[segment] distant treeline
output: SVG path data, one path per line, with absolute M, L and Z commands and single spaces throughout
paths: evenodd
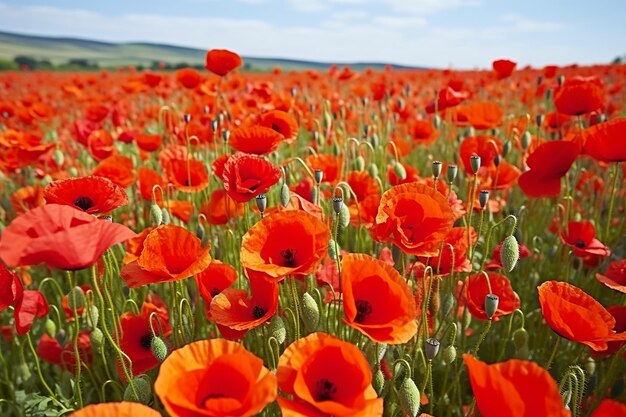
M 16 57 L 12 60 L 0 59 L 0 71 L 15 70 L 58 70 L 62 71 L 67 70 L 95 70 L 103 68 L 116 68 L 121 66 L 100 65 L 97 61 L 79 58 L 71 59 L 62 63 L 53 63 L 47 59 L 39 59 L 29 56 L 21 55 Z M 185 68 L 193 68 L 201 70 L 205 67 L 202 65 L 192 65 L 185 62 L 175 63 L 166 63 L 159 61 L 154 61 L 148 65 L 141 64 L 133 65 L 122 65 L 125 67 L 132 66 L 139 70 L 143 70 L 147 69 L 164 71 Z M 248 71 L 253 69 L 250 64 L 245 63 L 242 69 Z

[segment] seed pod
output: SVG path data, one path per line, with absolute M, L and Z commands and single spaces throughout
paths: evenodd
M 458 166 L 454 164 L 452 164 L 447 166 L 447 179 L 449 183 L 455 182 L 454 181 L 458 172 Z
M 435 338 L 427 338 L 425 344 L 424 353 L 427 360 L 432 361 L 437 354 L 439 350 L 440 346 L 440 341 Z
M 285 207 L 288 205 L 290 198 L 290 192 L 289 188 L 286 183 L 281 184 L 280 193 L 280 202 L 283 207 Z
M 311 189 L 311 199 L 313 202 L 317 202 L 318 201 L 318 197 L 319 193 L 318 188 L 315 187 Z
M 416 385 L 414 381 L 410 378 L 405 378 L 401 385 L 398 393 L 399 401 L 403 411 L 407 414 L 412 417 L 416 417 L 419 412 L 421 399 L 419 390 Z
M 83 291 L 80 287 L 76 286 L 70 292 L 67 296 L 68 304 L 69 308 L 73 310 L 77 310 L 83 307 L 85 299 L 84 300 L 84 295 Z
M 436 179 L 438 179 L 441 174 L 443 164 L 439 161 L 433 161 L 432 164 L 432 169 L 433 177 Z
M 314 298 L 307 292 L 302 295 L 302 304 L 303 320 L 306 328 L 310 333 L 316 330 L 319 323 L 320 315 L 319 309 L 317 304 Z
M 519 258 L 519 247 L 518 243 L 513 235 L 508 235 L 504 240 L 501 247 L 500 256 L 500 260 L 506 272 L 510 272 L 514 269 Z
M 518 329 L 513 333 L 512 337 L 515 348 L 518 350 L 528 346 L 528 332 L 523 327 Z
M 497 310 L 499 303 L 499 298 L 497 295 L 493 294 L 487 294 L 485 297 L 485 304 L 484 306 L 487 317 L 490 321 L 493 317 L 493 316 Z
M 341 228 L 346 228 L 350 223 L 350 212 L 348 207 L 344 204 L 343 203 L 339 214 L 339 224 Z
M 189 114 L 184 114 L 183 118 L 185 123 L 188 124 L 190 123 L 191 119 L 191 115 Z
M 489 200 L 489 196 L 490 194 L 488 190 L 481 190 L 479 193 L 479 202 L 481 209 L 484 209 L 486 206 Z
M 319 184 L 322 182 L 323 178 L 323 171 L 320 169 L 315 169 L 314 171 L 314 175 L 316 183 Z
M 279 315 L 274 315 L 270 323 L 268 330 L 271 337 L 274 337 L 279 344 L 283 344 L 286 339 L 286 329 L 284 323 L 282 319 Z
M 341 197 L 334 197 L 332 200 L 333 209 L 336 214 L 339 214 L 343 205 L 343 198 Z
M 457 351 L 455 347 L 456 346 L 450 345 L 445 348 L 442 353 L 443 357 L 443 361 L 444 360 L 446 364 L 450 364 L 454 362 L 456 359 L 457 355 Z
M 152 391 L 151 386 L 147 379 L 142 377 L 133 378 L 133 385 L 137 394 L 137 399 L 130 384 L 127 385 L 124 394 L 124 401 L 128 401 L 133 402 L 137 401 L 140 403 L 147 405 L 152 401 Z
M 163 362 L 167 356 L 168 352 L 168 348 L 162 338 L 158 336 L 153 336 L 151 342 L 151 350 L 155 358 L 156 358 L 161 362 Z
M 262 214 L 263 214 L 267 207 L 267 198 L 265 194 L 258 194 L 255 199 L 257 207 L 261 213 Z
M 506 158 L 506 157 L 510 152 L 512 149 L 512 145 L 511 141 L 506 141 L 503 145 L 502 154 L 502 158 Z
M 472 170 L 472 174 L 476 175 L 479 170 L 481 166 L 481 157 L 475 154 L 470 157 L 470 165 Z

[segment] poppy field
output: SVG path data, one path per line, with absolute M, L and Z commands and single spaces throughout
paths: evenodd
M 68 72 L 0 72 L 0 415 L 26 417 L 245 417 L 249 416 L 598 417 L 626 417 L 626 119 L 624 111 L 626 69 L 624 65 L 521 68 L 507 58 L 494 61 L 490 70 L 357 70 L 334 66 L 325 71 L 244 72 L 238 53 L 215 49 L 207 52 L 205 70 Z

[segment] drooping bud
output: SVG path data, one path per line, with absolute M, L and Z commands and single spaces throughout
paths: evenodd
M 439 350 L 440 346 L 440 341 L 435 338 L 427 338 L 425 344 L 424 353 L 427 360 L 432 361 L 437 354 Z
M 437 114 L 436 114 L 433 119 L 433 124 L 435 128 L 435 129 L 439 129 L 439 128 L 441 125 L 441 117 Z
M 407 175 L 405 167 L 400 163 L 396 161 L 394 164 L 394 172 L 398 179 L 402 180 L 406 179 L 406 175 Z
M 90 340 L 92 349 L 94 349 L 98 353 L 104 344 L 104 335 L 102 331 L 98 328 L 97 327 L 93 329 L 89 335 Z
M 375 132 L 370 138 L 370 144 L 376 149 L 379 145 L 380 141 L 378 136 Z
M 443 361 L 444 360 L 446 364 L 450 364 L 454 362 L 456 359 L 457 355 L 457 351 L 455 347 L 456 346 L 450 345 L 445 348 L 442 353 L 443 357 Z
M 398 393 L 399 401 L 403 411 L 411 417 L 416 417 L 419 412 L 420 406 L 420 402 L 421 398 L 419 390 L 416 385 L 414 381 L 410 378 L 405 378 L 401 385 Z
M 153 203 L 150 208 L 150 212 L 152 223 L 154 226 L 158 226 L 162 224 L 163 220 L 163 213 L 160 207 L 155 203 Z
M 257 207 L 259 210 L 262 215 L 265 211 L 267 207 L 267 198 L 265 194 L 258 194 L 255 199 Z
M 328 243 L 328 250 L 329 256 L 331 259 L 336 261 L 338 258 L 338 253 L 335 240 L 334 239 L 330 239 Z
M 339 224 L 341 228 L 346 228 L 350 223 L 350 212 L 348 206 L 343 203 L 342 204 L 341 208 L 338 218 L 339 216 Z
M 206 232 L 204 226 L 200 223 L 199 222 L 196 226 L 196 230 L 195 234 L 197 238 L 204 242 L 206 236 Z
M 302 297 L 302 305 L 303 319 L 306 329 L 310 332 L 314 332 L 317 328 L 319 323 L 320 315 L 319 308 L 314 298 L 307 292 L 305 292 Z
M 528 346 L 528 333 L 524 327 L 518 329 L 513 333 L 512 337 L 514 346 L 515 346 L 516 350 L 522 349 L 523 347 Z
M 510 152 L 512 149 L 512 142 L 510 141 L 506 141 L 503 145 L 502 154 L 501 154 L 503 158 L 507 158 L 506 157 Z
M 454 182 L 458 172 L 458 166 L 454 164 L 452 164 L 447 166 L 447 177 L 448 183 L 450 183 Z
M 493 294 L 487 294 L 485 298 L 485 312 L 487 316 L 487 317 L 490 321 L 493 317 L 493 316 L 497 310 L 499 303 L 499 298 L 497 295 Z
M 378 368 L 374 374 L 373 377 L 372 382 L 372 386 L 376 392 L 379 396 L 382 394 L 384 388 L 385 380 L 384 375 L 380 368 Z
M 99 309 L 94 305 L 92 304 L 85 308 L 82 315 L 90 327 L 94 328 L 98 326 L 99 320 Z
M 526 151 L 530 147 L 532 140 L 532 136 L 530 132 L 528 131 L 526 131 L 522 136 L 521 141 L 521 145 L 523 150 Z
M 511 272 L 515 267 L 519 258 L 519 247 L 518 243 L 513 235 L 508 235 L 504 240 L 501 247 L 500 256 L 500 260 L 506 272 Z
M 365 168 L 365 159 L 362 157 L 364 156 L 359 155 L 355 160 L 355 169 L 358 171 L 363 171 Z
M 383 358 L 385 354 L 387 349 L 387 345 L 383 343 L 370 342 L 367 347 L 366 352 L 366 356 L 369 362 L 372 367 L 376 367 L 380 363 Z
M 472 170 L 472 174 L 476 175 L 479 170 L 481 166 L 481 157 L 475 154 L 470 157 L 470 165 Z
M 379 174 L 378 166 L 376 164 L 372 163 L 370 163 L 368 167 L 368 173 L 373 179 L 378 178 Z
M 166 359 L 168 353 L 168 349 L 164 341 L 161 337 L 154 335 L 151 340 L 151 350 L 155 358 L 162 362 Z
M 56 334 L 57 328 L 57 327 L 54 321 L 49 318 L 47 318 L 45 322 L 44 327 L 46 332 L 49 337 L 54 338 Z
M 60 149 L 56 149 L 53 154 L 53 160 L 58 167 L 60 167 L 63 165 L 64 161 L 64 154 Z
M 290 192 L 289 188 L 286 183 L 282 183 L 280 190 L 280 202 L 283 207 L 285 207 L 289 204 L 290 198 Z
M 136 401 L 145 405 L 149 404 L 152 400 L 152 391 L 151 386 L 147 379 L 143 377 L 137 377 L 133 379 L 132 384 L 136 390 L 133 392 L 132 386 L 128 384 L 124 392 L 124 401 L 134 402 Z M 137 395 L 137 399 L 135 396 L 135 391 Z
M 69 308 L 73 310 L 77 310 L 83 307 L 85 302 L 83 290 L 80 287 L 76 286 L 69 292 L 67 296 L 68 300 L 68 304 Z
M 275 314 L 272 319 L 269 326 L 268 330 L 270 336 L 275 338 L 279 344 L 285 343 L 286 337 L 286 329 L 284 323 L 282 319 L 279 315 Z
M 485 209 L 486 206 L 489 200 L 490 192 L 487 190 L 481 190 L 479 193 L 479 202 L 481 209 Z
M 162 219 L 161 224 L 170 224 L 171 220 L 171 218 L 169 212 L 166 208 L 162 208 Z
M 318 201 L 319 189 L 315 187 L 311 189 L 311 201 L 316 202 Z
M 586 372 L 589 376 L 593 376 L 595 372 L 596 368 L 596 363 L 593 358 L 589 357 L 587 360 L 583 365 Z

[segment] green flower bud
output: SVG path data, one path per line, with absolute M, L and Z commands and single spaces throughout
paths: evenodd
M 158 336 L 153 336 L 151 342 L 151 350 L 155 358 L 157 358 L 160 362 L 164 361 L 168 354 L 168 349 L 165 343 L 162 338 Z
M 85 302 L 83 290 L 80 287 L 76 286 L 70 292 L 67 296 L 68 298 L 68 305 L 70 309 L 75 310 L 83 307 Z
M 342 228 L 346 228 L 350 223 L 350 212 L 348 207 L 344 204 L 343 203 L 339 214 L 339 226 Z
M 524 347 L 528 347 L 528 333 L 524 327 L 518 329 L 513 333 L 512 337 L 515 348 L 518 350 Z
M 336 261 L 338 258 L 338 249 L 336 246 L 335 240 L 334 239 L 330 239 L 328 243 L 328 250 L 329 256 L 331 259 Z
M 137 402 L 147 405 L 152 401 L 152 390 L 151 386 L 149 382 L 146 378 L 142 377 L 137 377 L 132 380 L 134 386 L 137 397 L 136 397 L 130 384 L 127 385 L 124 394 L 124 401 Z
M 523 346 L 523 347 L 517 350 L 515 354 L 515 358 L 518 359 L 524 360 L 528 360 L 530 356 L 530 354 L 528 346 Z
M 99 312 L 98 308 L 94 305 L 93 304 L 88 306 L 88 308 L 85 308 L 82 315 L 90 327 L 94 328 L 97 327 L 99 320 Z
M 46 332 L 49 337 L 54 338 L 56 334 L 57 328 L 57 327 L 54 321 L 49 318 L 47 318 L 45 322 L 44 327 Z
M 314 298 L 307 292 L 302 295 L 302 304 L 303 320 L 306 328 L 309 332 L 313 332 L 316 330 L 319 323 L 320 315 L 319 308 Z
M 358 156 L 355 161 L 355 169 L 358 171 L 363 171 L 365 167 L 365 160 L 362 156 Z
M 313 202 L 317 202 L 318 201 L 318 197 L 319 193 L 318 188 L 315 187 L 311 189 L 311 199 Z
M 532 140 L 531 132 L 527 131 L 522 135 L 521 142 L 521 144 L 523 149 L 526 150 L 530 147 Z
M 514 269 L 517 262 L 519 258 L 519 246 L 514 236 L 509 234 L 504 240 L 501 247 L 500 256 L 500 260 L 506 272 L 510 272 Z
M 505 158 L 509 154 L 512 148 L 512 143 L 511 141 L 507 141 L 503 144 L 502 157 Z
M 455 346 L 452 345 L 445 347 L 442 353 L 445 363 L 449 364 L 453 363 L 456 359 L 457 355 L 457 351 L 455 347 Z
M 398 178 L 398 179 L 402 180 L 406 179 L 406 170 L 403 165 L 398 162 L 395 162 L 394 165 L 394 170 L 395 174 Z
M 280 202 L 283 207 L 285 207 L 289 204 L 290 198 L 290 191 L 288 186 L 285 182 L 281 185 L 280 192 Z
M 366 352 L 366 356 L 370 364 L 373 368 L 379 365 L 385 354 L 387 349 L 387 345 L 382 343 L 370 342 L 367 347 Z
M 593 376 L 595 372 L 596 368 L 596 363 L 592 358 L 588 358 L 584 365 L 583 365 L 586 372 L 589 376 Z
M 56 149 L 53 154 L 53 160 L 58 167 L 62 166 L 64 162 L 64 154 L 60 149 Z
M 378 166 L 373 163 L 370 163 L 368 167 L 368 172 L 370 176 L 371 177 L 375 179 L 378 178 L 379 174 Z
M 279 315 L 274 315 L 271 321 L 268 329 L 270 336 L 275 338 L 279 344 L 283 344 L 286 339 L 286 329 L 284 323 L 282 319 Z
M 374 389 L 379 396 L 382 395 L 385 383 L 385 379 L 383 374 L 379 367 L 374 374 L 373 376 L 372 385 Z
M 405 378 L 401 385 L 398 393 L 399 401 L 403 411 L 407 414 L 412 417 L 416 417 L 419 412 L 420 406 L 420 402 L 421 398 L 419 390 L 416 385 L 414 381 L 410 378 Z
M 92 348 L 98 353 L 104 344 L 104 335 L 102 331 L 98 328 L 96 326 L 91 332 L 89 336 L 90 336 L 90 340 Z
M 171 218 L 169 212 L 166 208 L 163 208 L 161 209 L 162 213 L 162 217 L 161 224 L 170 224 L 171 222 Z
M 441 117 L 437 114 L 436 114 L 433 119 L 433 124 L 436 129 L 438 129 L 441 125 L 441 121 L 442 123 Z
M 198 239 L 199 239 L 204 242 L 204 241 L 206 237 L 206 232 L 204 226 L 201 224 L 199 222 L 196 226 L 196 230 L 195 234 Z

